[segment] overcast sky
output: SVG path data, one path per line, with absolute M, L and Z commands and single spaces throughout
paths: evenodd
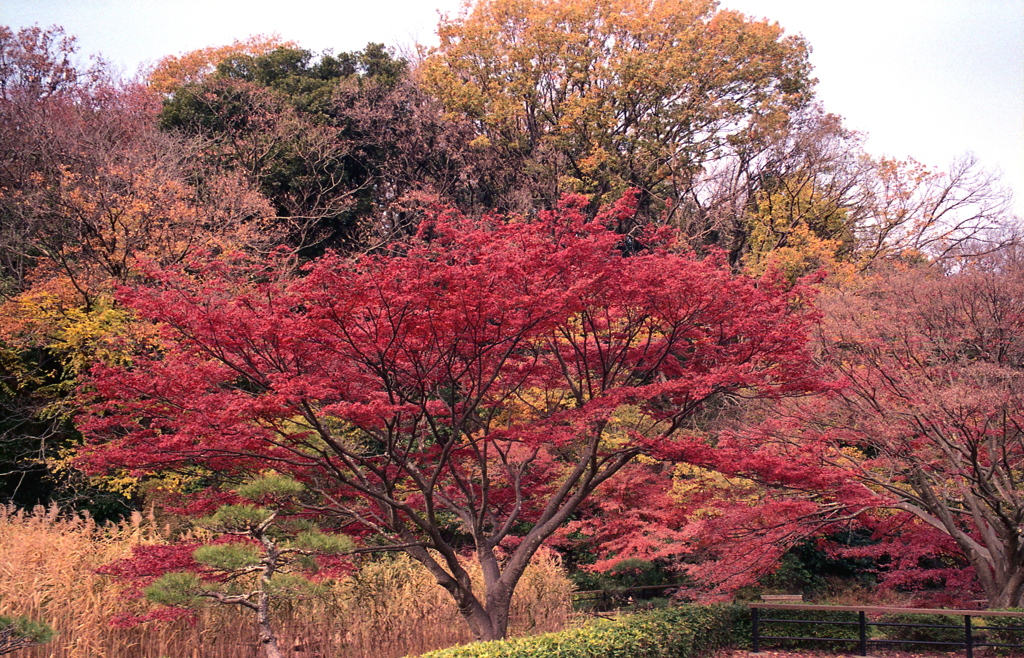
M 825 0 L 722 0 L 722 6 L 779 22 L 789 33 L 804 35 L 811 44 L 819 97 L 829 111 L 842 115 L 848 127 L 867 133 L 870 152 L 901 158 L 910 156 L 932 167 L 945 167 L 955 158 L 972 151 L 986 168 L 1002 172 L 1005 183 L 1014 187 L 1017 213 L 1024 218 L 1024 0 L 860 0 L 854 3 Z M 161 57 L 211 45 L 222 45 L 250 35 L 276 33 L 311 50 L 356 51 L 372 40 L 401 48 L 432 43 L 439 12 L 457 13 L 462 0 L 99 0 L 1 0 L 0 23 L 13 27 L 59 24 L 78 37 L 82 53 L 101 53 L 128 74 Z

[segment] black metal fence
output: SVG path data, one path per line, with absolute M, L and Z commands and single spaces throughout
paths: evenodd
M 1024 618 L 1024 613 L 1004 611 L 949 610 L 914 608 L 838 606 L 823 606 L 795 604 L 751 603 L 752 651 L 758 653 L 764 640 L 856 643 L 859 655 L 866 656 L 869 644 L 906 644 L 965 649 L 967 658 L 973 658 L 974 649 L 979 647 L 1024 648 L 1024 643 L 991 642 L 986 631 L 979 631 L 971 621 L 976 618 Z M 857 626 L 857 638 L 820 637 L 764 634 L 764 626 L 771 624 L 801 624 L 846 627 Z M 887 639 L 870 637 L 870 627 L 895 627 L 963 630 L 959 641 L 911 639 Z M 858 621 L 814 620 L 762 616 L 761 610 L 845 612 L 857 613 Z M 962 624 L 937 624 L 871 620 L 868 615 L 936 615 L 962 619 Z M 1019 640 L 1024 637 L 1024 626 L 1007 626 L 999 625 L 998 632 L 1009 631 Z

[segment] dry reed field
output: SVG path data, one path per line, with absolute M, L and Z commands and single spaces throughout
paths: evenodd
M 0 614 L 31 616 L 45 620 L 59 633 L 51 643 L 18 654 L 27 658 L 256 658 L 252 615 L 239 609 L 210 608 L 200 612 L 195 622 L 149 623 L 133 628 L 119 628 L 110 623 L 117 615 L 137 611 L 138 602 L 124 596 L 125 585 L 94 572 L 102 565 L 129 555 L 133 545 L 165 542 L 164 533 L 141 515 L 119 525 L 98 525 L 88 518 L 60 516 L 54 509 L 28 513 L 0 507 Z M 276 620 L 282 645 L 296 658 L 393 658 L 464 642 L 471 639 L 448 594 L 404 554 L 362 560 L 356 575 L 339 582 L 323 600 L 290 602 L 277 611 Z M 524 576 L 513 603 L 512 635 L 542 633 L 563 628 L 569 622 L 571 585 L 554 554 L 541 552 Z

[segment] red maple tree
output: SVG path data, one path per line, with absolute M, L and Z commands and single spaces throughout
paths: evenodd
M 302 276 L 289 276 L 279 263 L 222 258 L 151 272 L 153 284 L 124 292 L 123 302 L 162 327 L 164 346 L 159 352 L 136 355 L 130 367 L 98 367 L 92 382 L 99 397 L 82 423 L 92 446 L 81 459 L 94 470 L 124 468 L 138 475 L 186 466 L 225 476 L 270 468 L 298 479 L 317 497 L 316 509 L 377 546 L 403 549 L 422 564 L 453 597 L 474 633 L 484 640 L 505 636 L 512 592 L 535 551 L 606 481 L 639 456 L 669 454 L 676 442 L 693 442 L 689 421 L 710 401 L 728 395 L 783 396 L 814 385 L 805 339 L 814 316 L 797 290 L 732 274 L 714 257 L 702 260 L 672 251 L 654 235 L 644 237 L 644 250 L 626 249 L 606 226 L 636 210 L 633 193 L 589 222 L 583 214 L 587 199 L 573 195 L 534 219 L 492 216 L 471 222 L 452 210 L 438 211 L 415 238 L 387 255 L 329 256 L 309 265 Z M 483 567 L 483 592 L 476 590 L 464 565 L 464 551 L 472 551 Z
M 882 584 L 908 590 L 945 583 L 946 595 L 962 605 L 982 594 L 995 609 L 1019 605 L 1024 595 L 1024 503 L 1020 476 L 1024 467 L 1024 394 L 1021 375 L 1024 350 L 1024 273 L 1019 254 L 1003 254 L 981 263 L 969 263 L 952 273 L 931 266 L 879 268 L 848 287 L 822 295 L 819 305 L 825 315 L 815 349 L 836 382 L 825 394 L 785 400 L 753 411 L 754 426 L 721 433 L 715 443 L 675 444 L 676 459 L 711 469 L 719 476 L 718 490 L 708 487 L 689 490 L 682 509 L 705 511 L 676 522 L 691 546 L 706 546 L 715 564 L 700 564 L 701 573 L 726 589 L 755 580 L 771 560 L 796 541 L 816 533 L 853 528 L 871 535 L 863 545 L 830 548 L 839 555 L 876 560 Z
M 829 466 L 846 469 L 853 481 L 880 500 L 882 506 L 907 512 L 916 522 L 945 537 L 929 540 L 973 567 L 977 582 L 992 607 L 1018 606 L 1024 594 L 1024 500 L 1021 496 L 1021 474 L 1024 463 L 1024 390 L 1020 376 L 1024 345 L 1024 272 L 1018 259 L 1004 254 L 949 274 L 925 267 L 868 278 L 861 289 L 835 297 L 820 342 L 822 354 L 846 382 L 842 394 L 805 410 L 814 414 L 799 435 L 822 446 L 822 455 Z

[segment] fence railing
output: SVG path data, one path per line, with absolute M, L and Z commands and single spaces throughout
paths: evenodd
M 859 655 L 866 656 L 868 644 L 902 644 L 929 645 L 965 648 L 967 658 L 973 658 L 974 649 L 980 647 L 1024 648 L 1024 643 L 992 643 L 972 625 L 972 618 L 1024 618 L 1023 612 L 935 609 L 865 606 L 840 606 L 767 603 L 750 603 L 752 626 L 752 652 L 757 653 L 763 640 L 824 641 L 850 643 L 856 642 Z M 858 638 L 808 637 L 763 634 L 763 626 L 770 623 L 829 625 L 844 627 L 858 626 Z M 897 627 L 963 629 L 962 641 L 941 641 L 931 640 L 870 638 L 869 627 Z M 760 610 L 857 612 L 859 621 L 804 620 L 762 617 Z M 938 625 L 869 620 L 868 615 L 938 615 L 962 619 L 962 624 Z M 1023 632 L 1024 626 L 999 626 L 999 631 Z

